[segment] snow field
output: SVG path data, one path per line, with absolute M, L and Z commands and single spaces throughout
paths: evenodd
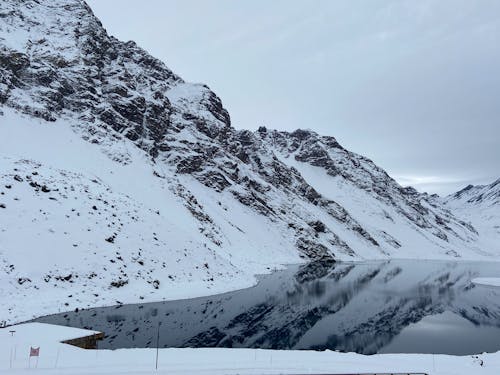
M 209 374 L 302 374 L 341 373 L 424 372 L 430 375 L 497 375 L 500 371 L 500 353 L 466 356 L 390 354 L 367 356 L 351 353 L 303 351 L 286 351 L 243 349 L 159 349 L 158 371 L 155 370 L 156 356 L 156 349 L 86 350 L 59 343 L 62 340 L 94 332 L 65 327 L 61 327 L 38 323 L 30 323 L 21 325 L 0 329 L 0 373 L 11 374 L 131 374 L 191 374 L 196 373 Z M 36 358 L 31 358 L 31 368 L 28 368 L 28 356 L 30 346 L 40 346 L 39 362 L 35 370 Z M 11 329 L 17 330 L 13 337 L 9 332 Z

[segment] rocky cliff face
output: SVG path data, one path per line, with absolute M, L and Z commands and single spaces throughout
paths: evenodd
M 335 139 L 304 130 L 287 133 L 261 128 L 255 132 L 235 129 L 219 98 L 205 85 L 188 83 L 131 41 L 124 43 L 109 35 L 83 0 L 4 0 L 0 6 L 0 101 L 3 112 L 1 133 L 17 147 L 4 147 L 2 154 L 6 167 L 1 170 L 8 186 L 16 174 L 17 158 L 46 165 L 49 172 L 54 165 L 65 172 L 90 173 L 108 184 L 108 192 L 120 194 L 149 210 L 165 207 L 159 215 L 143 219 L 149 229 L 167 221 L 171 228 L 181 227 L 184 240 L 205 247 L 236 269 L 247 268 L 248 273 L 259 272 L 276 263 L 297 261 L 299 256 L 306 259 L 348 259 L 390 257 L 475 257 L 478 253 L 476 231 L 471 225 L 457 218 L 440 203 L 409 188 L 403 188 L 369 159 L 345 150 Z M 8 224 L 9 203 L 0 201 L 4 206 L 4 234 L 12 239 L 3 243 L 4 262 L 10 264 L 9 255 L 20 244 Z M 48 241 L 37 244 L 44 251 L 75 251 L 68 242 L 53 249 Z M 72 148 L 63 146 L 70 140 L 83 152 L 77 162 L 63 164 L 61 159 L 74 159 Z M 34 134 L 50 135 L 49 144 L 42 145 Z M 154 249 L 145 242 L 140 247 L 155 259 Z M 81 144 L 64 130 L 68 128 L 92 148 Z M 105 245 L 122 251 L 119 238 Z M 96 160 L 96 154 L 105 154 L 111 163 Z M 51 171 L 43 180 L 48 186 L 55 177 Z M 113 174 L 128 179 L 127 184 L 112 178 Z M 176 223 L 175 217 L 184 217 L 189 224 Z M 94 164 L 106 165 L 106 174 Z M 166 248 L 176 245 L 165 239 Z M 148 195 L 140 190 L 157 192 Z
M 229 115 L 222 106 L 219 98 L 204 85 L 185 84 L 183 80 L 172 72 L 160 61 L 151 56 L 131 41 L 126 43 L 109 36 L 88 6 L 82 1 L 10 1 L 2 2 L 1 15 L 2 40 L 0 57 L 1 75 L 1 102 L 25 113 L 51 121 L 66 116 L 78 119 L 81 124 L 78 129 L 88 141 L 99 143 L 125 137 L 155 158 L 161 152 L 168 151 L 168 134 L 181 130 L 182 126 L 173 123 L 177 117 L 189 119 L 192 123 L 203 123 L 206 132 L 230 125 Z M 182 98 L 169 91 L 175 87 L 175 92 L 184 94 L 196 101 L 196 107 L 186 108 Z M 167 92 L 171 95 L 170 101 Z

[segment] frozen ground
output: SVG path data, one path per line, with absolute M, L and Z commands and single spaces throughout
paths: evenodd
M 86 350 L 59 343 L 60 340 L 93 333 L 83 330 L 37 323 L 31 323 L 0 329 L 0 373 L 11 374 L 149 374 L 158 373 L 177 374 L 309 374 L 359 372 L 423 372 L 434 375 L 484 375 L 498 375 L 500 371 L 500 353 L 466 356 L 390 354 L 367 356 L 349 353 L 302 351 L 281 351 L 246 349 L 159 349 L 158 371 L 155 370 L 156 349 Z M 32 358 L 29 369 L 28 356 L 30 346 L 40 346 L 39 362 L 36 368 L 36 358 Z M 12 329 L 16 330 L 13 336 L 8 332 Z

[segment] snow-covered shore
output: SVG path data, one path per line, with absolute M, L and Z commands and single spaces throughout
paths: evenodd
M 500 373 L 500 353 L 486 354 L 475 356 L 423 355 L 417 354 L 388 354 L 368 356 L 350 353 L 303 351 L 282 351 L 250 349 L 224 349 L 218 348 L 196 349 L 159 349 L 158 371 L 155 370 L 156 349 L 86 350 L 64 344 L 60 344 L 60 340 L 91 334 L 94 332 L 84 330 L 38 323 L 29 323 L 0 329 L 0 373 L 17 374 L 39 373 L 44 374 L 144 374 L 154 373 L 185 374 L 199 373 L 210 374 L 281 374 L 334 373 L 357 372 L 361 373 L 376 372 L 421 372 L 431 375 L 443 375 L 448 374 L 461 375 L 480 374 L 491 375 Z M 31 358 L 31 368 L 28 368 L 29 346 L 40 347 L 40 356 L 35 370 L 36 358 Z M 13 336 L 8 331 L 16 330 Z
M 500 278 L 493 278 L 495 277 L 486 278 L 482 277 L 484 278 L 476 278 L 472 279 L 472 282 L 475 284 L 490 286 L 500 287 Z

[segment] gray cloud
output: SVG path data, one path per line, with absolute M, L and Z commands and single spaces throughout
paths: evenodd
M 468 183 L 486 183 L 500 177 L 500 73 L 500 2 L 493 0 L 422 0 L 418 1 L 382 0 L 369 2 L 355 0 L 279 1 L 185 0 L 113 1 L 89 0 L 89 4 L 111 34 L 125 40 L 133 39 L 187 80 L 207 83 L 220 96 L 231 114 L 235 127 L 254 129 L 261 125 L 282 129 L 308 128 L 336 137 L 344 146 L 373 159 L 403 184 L 412 183 L 419 189 L 446 194 Z

